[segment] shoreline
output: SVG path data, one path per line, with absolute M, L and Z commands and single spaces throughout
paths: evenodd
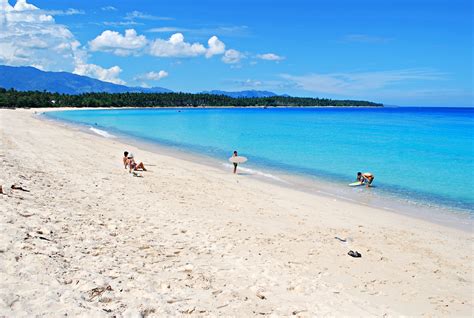
M 263 167 L 250 165 L 250 167 L 243 166 L 239 170 L 244 171 L 243 175 L 254 178 L 264 182 L 302 191 L 309 194 L 322 195 L 334 199 L 342 200 L 362 206 L 380 209 L 386 212 L 399 214 L 437 224 L 451 227 L 469 232 L 473 229 L 474 219 L 470 210 L 449 206 L 445 204 L 429 202 L 411 198 L 407 202 L 407 198 L 401 197 L 394 193 L 380 191 L 374 195 L 367 193 L 366 189 L 353 189 L 343 188 L 346 184 L 339 181 L 332 181 L 321 176 L 306 176 L 301 173 L 283 170 L 273 167 Z M 111 130 L 100 126 L 98 128 L 108 134 L 111 133 L 117 141 L 125 143 L 132 143 L 140 149 L 164 154 L 190 162 L 198 162 L 207 166 L 217 168 L 222 168 L 228 162 L 205 153 L 199 153 L 191 149 L 179 147 L 178 145 L 164 144 L 160 142 L 126 134 L 120 131 Z M 92 125 L 54 118 L 44 114 L 52 111 L 75 110 L 70 108 L 57 110 L 49 108 L 40 114 L 41 118 L 92 134 L 98 135 L 104 138 L 110 138 L 92 130 Z M 87 108 L 83 110 L 92 110 L 96 108 Z M 195 109 L 191 107 L 185 109 Z
M 36 118 L 32 110 L 0 111 L 1 161 L 0 179 L 3 185 L 17 184 L 30 191 L 12 190 L 0 197 L 5 210 L 0 216 L 2 231 L 0 239 L 0 271 L 4 278 L 0 283 L 0 316 L 62 315 L 111 317 L 184 315 L 219 316 L 295 315 L 300 317 L 317 316 L 468 316 L 472 316 L 472 271 L 474 238 L 472 233 L 377 209 L 266 183 L 243 175 L 234 176 L 220 169 L 154 152 L 114 139 L 107 139 Z M 134 152 L 138 160 L 152 164 L 142 178 L 132 177 L 121 165 L 121 154 L 124 149 Z M 349 249 L 362 253 L 361 259 L 347 256 Z

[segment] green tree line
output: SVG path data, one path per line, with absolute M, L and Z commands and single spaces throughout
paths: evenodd
M 0 87 L 0 108 L 30 108 L 53 107 L 196 107 L 209 106 L 216 107 L 223 106 L 246 107 L 258 106 L 262 107 L 283 106 L 338 106 L 342 107 L 346 106 L 383 106 L 382 104 L 367 101 L 351 100 L 338 100 L 319 98 L 288 97 L 284 96 L 253 98 L 234 98 L 222 95 L 180 93 L 87 93 L 76 95 L 63 94 L 35 91 L 18 91 L 13 89 L 7 90 Z

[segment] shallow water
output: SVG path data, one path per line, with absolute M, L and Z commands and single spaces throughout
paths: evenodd
M 474 193 L 474 147 L 473 143 L 474 121 L 474 109 L 460 108 L 258 108 L 200 109 L 145 109 L 50 111 L 47 116 L 57 119 L 88 125 L 97 131 L 102 130 L 109 134 L 125 134 L 145 140 L 205 154 L 224 161 L 237 149 L 241 155 L 249 157 L 248 167 L 271 176 L 265 170 L 278 171 L 317 179 L 344 187 L 354 180 L 357 171 L 369 171 L 376 175 L 372 193 L 391 196 L 429 206 L 443 206 L 473 213 Z

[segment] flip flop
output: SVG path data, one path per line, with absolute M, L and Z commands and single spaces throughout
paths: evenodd
M 350 250 L 348 253 L 349 256 L 356 258 L 360 258 L 361 256 L 361 254 L 359 252 Z

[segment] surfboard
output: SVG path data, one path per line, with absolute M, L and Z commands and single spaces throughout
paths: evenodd
M 357 182 L 350 183 L 349 186 L 353 187 L 358 186 L 364 185 L 364 183 L 359 182 L 361 181 L 355 181 Z
M 229 158 L 229 161 L 233 163 L 239 163 L 237 164 L 244 163 L 248 160 L 246 157 L 240 156 L 233 156 Z

